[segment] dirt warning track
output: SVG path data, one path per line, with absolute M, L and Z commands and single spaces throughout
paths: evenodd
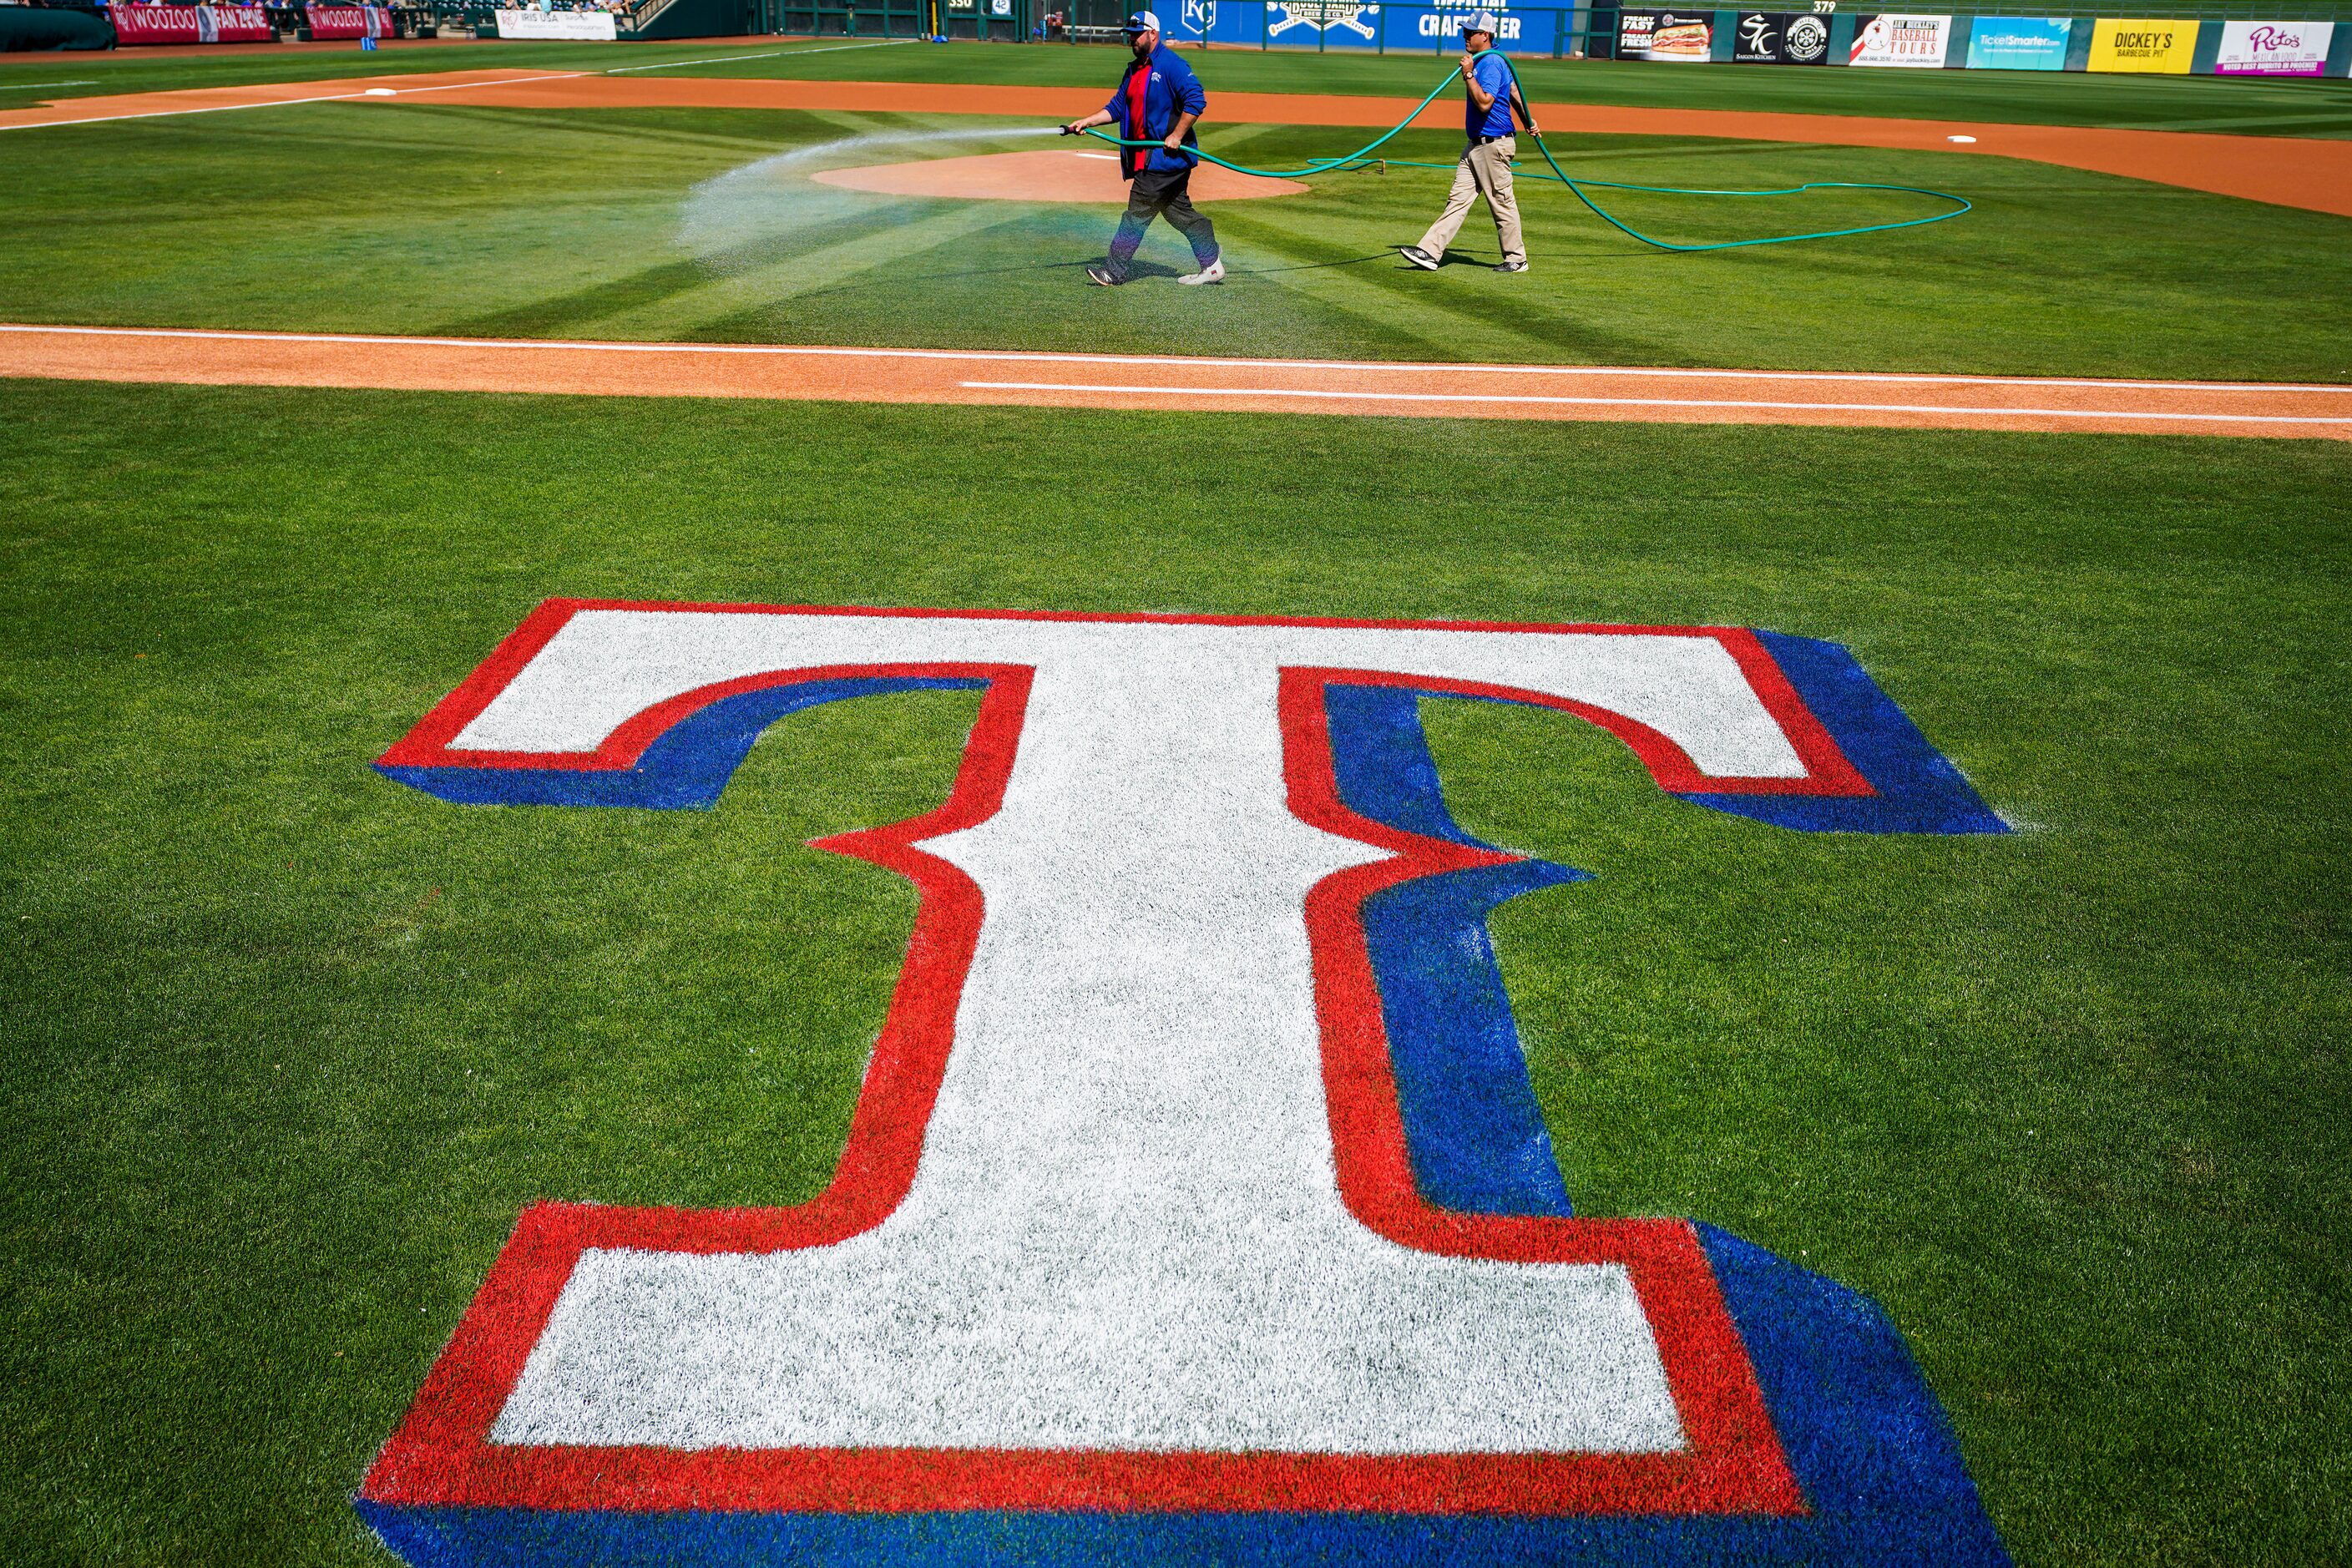
M 519 341 L 0 324 L 0 375 L 127 382 L 644 396 L 700 397 L 1634 422 L 1713 423 L 2352 438 L 2352 385 L 2192 383 L 1889 374 L 1259 360 L 843 347 Z
M 2103 128 L 1541 103 L 1538 107 L 1547 131 L 1570 134 L 1664 135 L 1995 155 L 2029 160 L 2352 217 L 2352 142 Z M 1000 116 L 1048 121 L 1066 120 L 1100 106 L 1101 91 L 1092 89 L 478 71 L 72 99 L 0 113 L 0 131 L 312 102 L 348 101 L 391 106 L 411 101 L 554 110 L 690 107 Z M 1215 122 L 1385 128 L 1412 110 L 1416 100 L 1389 98 L 1217 92 L 1211 106 Z M 1450 98 L 1430 105 L 1414 122 L 1429 128 L 1458 129 L 1461 105 Z

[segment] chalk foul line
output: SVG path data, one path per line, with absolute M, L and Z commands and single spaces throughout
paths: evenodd
M 1945 416 L 2030 416 L 2093 419 L 2112 418 L 2166 419 L 2243 423 L 2352 426 L 2352 417 L 2139 410 L 2072 409 L 2007 406 L 1807 402 L 1803 401 L 1576 396 L 1560 395 L 1461 394 L 1330 389 L 1179 386 L 1138 384 L 966 381 L 959 384 L 967 389 L 1162 396 L 1252 397 L 1448 404 L 1716 408 L 1792 412 L 1893 413 Z

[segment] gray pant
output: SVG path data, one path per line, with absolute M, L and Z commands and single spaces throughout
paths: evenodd
M 1476 196 L 1486 195 L 1495 221 L 1505 262 L 1525 262 L 1527 254 L 1513 188 L 1511 165 L 1516 151 L 1515 136 L 1504 136 L 1488 142 L 1470 142 L 1461 158 L 1445 208 L 1420 242 L 1419 248 L 1440 258 L 1459 231 Z
M 1188 239 L 1199 267 L 1204 270 L 1221 256 L 1211 220 L 1193 206 L 1189 196 L 1190 169 L 1155 171 L 1146 168 L 1133 177 L 1127 208 L 1110 243 L 1108 257 L 1108 270 L 1123 280 L 1153 216 L 1162 216 Z

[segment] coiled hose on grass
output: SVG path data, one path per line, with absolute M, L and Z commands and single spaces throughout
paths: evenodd
M 1958 195 L 1920 187 L 1864 182 L 1811 182 L 1793 187 L 1746 190 L 1654 186 L 1573 178 L 1561 170 L 1539 133 L 1530 133 L 1551 173 L 1530 172 L 1522 177 L 1560 182 L 1601 220 L 1641 243 L 1668 252 L 1691 253 L 1834 238 L 1918 226 L 1958 216 L 1973 208 L 1971 203 Z M 1956 204 L 1952 210 L 1899 221 L 1799 234 L 1688 245 L 1660 239 L 1643 233 L 1611 214 L 1587 194 L 1588 188 L 1696 196 L 1779 197 L 1827 189 L 1872 190 L 1919 195 Z M 1402 167 L 1452 168 L 1454 163 L 1373 157 L 1378 149 L 1406 129 L 1416 117 L 1462 76 L 1458 66 L 1400 121 L 1363 147 L 1339 157 L 1313 160 L 1297 169 L 1271 170 L 1250 167 L 1194 147 L 1197 156 L 1236 173 L 1255 177 L 1286 178 L 1349 171 L 1380 163 Z M 1160 147 L 1160 142 L 1125 139 L 1090 129 L 1085 133 L 1118 147 Z M 1507 56 L 1503 58 L 1515 90 L 1519 83 Z

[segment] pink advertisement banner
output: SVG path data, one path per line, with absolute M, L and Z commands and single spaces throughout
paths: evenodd
M 305 14 L 314 39 L 330 40 L 394 37 L 396 32 L 388 7 L 374 5 L 305 5 Z
M 2223 23 L 2221 39 L 2214 68 L 2218 74 L 2323 76 L 2336 25 L 2331 22 L 2284 22 L 2233 21 Z
M 156 5 L 115 5 L 107 12 L 120 45 L 273 42 L 275 34 L 262 7 Z

